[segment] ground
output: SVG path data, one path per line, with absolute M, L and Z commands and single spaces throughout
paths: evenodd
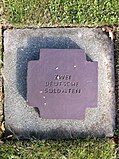
M 1 59 L 1 63 L 3 66 L 2 59 L 2 54 L 4 50 L 2 46 L 2 31 L 7 28 L 14 28 L 14 27 L 18 28 L 33 27 L 37 28 L 42 27 L 55 27 L 59 26 L 62 27 L 73 26 L 77 26 L 102 27 L 104 31 L 106 31 L 115 42 L 115 63 L 116 95 L 117 119 L 117 127 L 115 131 L 115 135 L 119 136 L 119 90 L 119 37 L 118 14 L 119 6 L 117 0 L 104 0 L 106 1 L 100 0 L 75 0 L 77 1 L 72 0 L 66 1 L 68 0 L 53 0 L 55 1 L 47 0 L 42 1 L 40 0 L 31 0 L 33 1 L 27 0 L 16 0 L 18 1 L 12 0 L 0 1 L 0 45 Z M 65 140 L 57 141 L 40 141 L 36 140 L 24 141 L 10 141 L 7 139 L 12 137 L 10 136 L 4 136 L 4 145 L 1 141 L 0 150 L 0 159 L 18 159 L 22 158 L 27 159 L 35 158 L 34 159 L 42 158 L 47 159 L 47 158 L 75 159 L 83 158 L 90 159 L 100 159 L 107 159 L 116 158 L 118 148 L 117 147 L 117 142 L 115 145 L 114 140 L 110 139 L 91 139 L 83 140 L 63 141 Z M 3 101 L 3 95 L 1 87 L 2 83 L 0 83 L 0 122 L 3 121 L 3 109 L 2 105 Z M 3 123 L 0 130 L 4 131 Z M 0 72 L 2 73 L 2 68 Z M 5 76 L 2 74 L 3 78 Z

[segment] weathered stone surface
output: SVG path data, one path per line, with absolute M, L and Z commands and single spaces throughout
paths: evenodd
M 73 138 L 91 136 L 101 137 L 106 136 L 113 136 L 113 131 L 115 127 L 115 105 L 114 82 L 114 62 L 113 47 L 113 43 L 108 37 L 100 28 L 57 28 L 51 29 L 22 29 L 6 30 L 4 33 L 4 75 L 6 79 L 4 86 L 5 92 L 4 110 L 5 112 L 5 124 L 6 128 L 11 130 L 15 132 L 18 136 L 27 137 L 34 136 L 40 138 Z M 98 62 L 98 108 L 87 108 L 85 114 L 85 120 L 53 120 L 43 119 L 39 118 L 38 110 L 30 107 L 26 103 L 27 85 L 26 81 L 27 73 L 27 65 L 28 61 L 33 60 L 39 60 L 39 50 L 42 48 L 69 49 L 77 49 L 81 48 L 86 52 L 87 56 L 87 60 L 96 61 Z
M 1 123 L 3 119 L 3 102 L 1 101 L 3 101 L 2 97 L 3 99 L 2 90 L 2 81 L 1 70 L 0 73 L 0 125 L 1 127 Z M 2 53 L 2 26 L 0 23 L 0 69 L 1 67 L 1 61 L 2 61 L 1 59 L 2 55 L 1 57 Z M 1 137 L 3 132 L 0 130 L 0 137 Z

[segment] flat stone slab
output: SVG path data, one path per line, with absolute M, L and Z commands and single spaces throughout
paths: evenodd
M 12 131 L 19 137 L 25 138 L 34 137 L 42 139 L 45 138 L 50 139 L 67 138 L 89 137 L 109 137 L 113 136 L 114 132 L 115 124 L 115 96 L 114 59 L 113 43 L 103 31 L 99 28 L 53 28 L 49 29 L 44 28 L 40 29 L 18 29 L 8 30 L 4 31 L 4 78 L 5 76 L 4 85 L 4 90 L 5 96 L 4 103 L 5 125 L 6 129 Z M 27 70 L 29 61 L 39 60 L 40 49 L 82 49 L 86 54 L 87 61 L 98 62 L 98 102 L 97 107 L 93 108 L 89 106 L 85 111 L 85 117 L 82 119 L 42 119 L 39 114 L 40 114 L 38 108 L 30 107 L 27 103 Z

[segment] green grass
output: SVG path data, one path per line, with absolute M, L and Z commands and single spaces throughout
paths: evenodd
M 0 159 L 111 159 L 115 157 L 114 146 L 114 142 L 108 139 L 96 139 L 92 139 L 88 140 L 73 140 L 67 141 L 63 140 L 57 141 L 53 140 L 55 141 L 48 140 L 50 141 L 42 140 L 43 141 L 38 140 L 24 141 L 25 142 L 19 141 L 6 141 L 6 143 L 1 145 L 0 146 Z
M 118 15 L 119 7 L 118 0 L 2 0 L 4 7 L 4 16 L 8 22 L 14 26 L 35 26 L 66 26 L 95 25 L 93 26 L 113 25 L 118 24 Z M 57 141 L 49 141 L 45 140 L 39 141 L 40 140 L 22 141 L 7 141 L 3 144 L 0 145 L 0 159 L 109 159 L 116 158 L 114 150 L 115 146 L 114 142 L 108 139 L 87 139 L 83 140 L 73 140 L 67 141 L 63 140 Z M 116 40 L 116 47 L 117 55 L 119 52 L 119 40 Z M 119 67 L 119 59 L 117 56 L 116 61 L 116 71 Z M 119 136 L 119 129 L 117 129 L 115 134 Z M 117 35 L 119 38 L 119 33 L 117 30 Z M 118 107 L 119 110 L 119 106 Z
M 11 24 L 16 25 L 23 25 L 23 26 L 27 25 L 33 26 L 31 25 L 48 26 L 65 26 L 86 25 L 111 25 L 118 24 L 118 20 L 119 8 L 118 0 L 2 0 L 5 8 L 4 12 L 6 16 L 6 18 Z

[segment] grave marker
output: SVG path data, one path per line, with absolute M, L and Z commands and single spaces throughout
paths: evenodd
M 41 118 L 48 119 L 85 119 L 85 109 L 89 107 L 97 107 L 98 79 L 98 66 L 97 62 L 86 61 L 86 56 L 84 52 L 80 49 L 40 49 L 40 59 L 36 61 L 29 61 L 27 78 L 27 94 L 28 104 L 31 106 L 38 107 L 40 114 Z
M 73 139 L 89 137 L 111 137 L 114 135 L 115 123 L 115 87 L 114 64 L 114 52 L 113 41 L 103 32 L 101 28 L 88 28 L 84 27 L 78 28 L 53 28 L 31 29 L 8 29 L 4 31 L 4 71 L 3 73 L 5 78 L 4 83 L 4 107 L 5 125 L 6 131 L 11 131 L 15 134 L 17 138 L 28 138 L 33 137 L 41 139 Z M 98 71 L 97 68 L 97 62 L 98 64 Z M 27 102 L 28 98 L 29 105 Z

